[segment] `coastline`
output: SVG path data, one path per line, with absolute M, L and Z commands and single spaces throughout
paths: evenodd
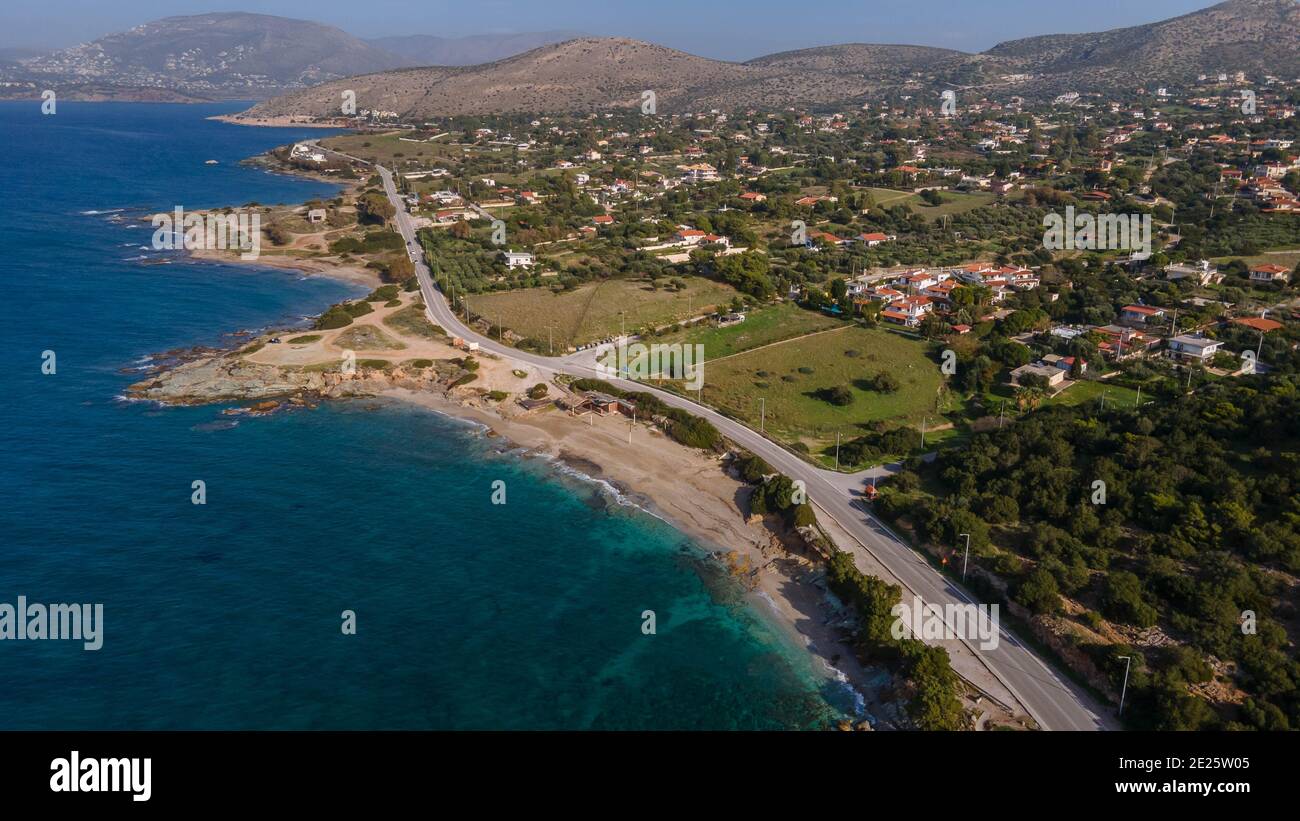
M 746 518 L 742 510 L 752 488 L 728 474 L 720 458 L 674 443 L 652 426 L 638 425 L 632 428 L 632 445 L 628 445 L 628 425 L 622 417 L 589 417 L 586 423 L 556 410 L 539 414 L 506 414 L 434 392 L 392 387 L 379 395 L 484 426 L 529 455 L 552 459 L 597 481 L 607 482 L 638 505 L 704 546 L 746 590 L 746 602 L 814 658 L 828 680 L 838 681 L 855 692 L 854 701 L 866 712 L 855 721 L 894 726 L 902 716 L 896 703 L 879 697 L 882 689 L 889 689 L 890 672 L 861 665 L 842 633 L 845 615 L 829 595 L 818 563 L 785 547 L 776 533 L 757 517 Z
M 301 120 L 292 116 L 260 117 L 244 117 L 237 113 L 232 114 L 214 115 L 205 119 L 244 126 L 282 128 L 286 127 L 305 128 L 337 129 L 345 126 L 319 123 L 313 118 Z
M 533 368 L 491 355 L 482 357 L 474 386 L 455 388 L 455 374 L 407 367 L 412 357 L 431 356 L 443 372 L 461 355 L 448 338 L 399 346 L 401 351 L 364 354 L 385 357 L 391 365 L 386 371 L 365 367 L 352 377 L 325 372 L 304 373 L 300 365 L 341 351 L 330 331 L 324 339 L 296 352 L 253 347 L 158 370 L 159 381 L 146 380 L 132 387 L 133 397 L 187 405 L 261 400 L 257 406 L 232 412 L 273 412 L 280 403 L 312 406 L 316 400 L 382 396 L 483 425 L 529 454 L 554 460 L 596 481 L 605 481 L 707 549 L 742 587 L 751 610 L 811 655 L 828 685 L 852 689 L 855 717 L 840 723 L 840 729 L 903 728 L 912 726 L 904 710 L 905 699 L 891 670 L 863 665 L 849 642 L 854 615 L 828 592 L 822 561 L 788 549 L 762 519 L 745 517 L 750 485 L 728 474 L 720 457 L 674 443 L 652 426 L 636 426 L 632 444 L 652 444 L 633 455 L 627 444 L 627 425 L 619 418 L 597 418 L 589 425 L 560 411 L 524 415 L 512 401 L 485 401 L 488 390 L 516 394 L 525 380 L 550 379 Z M 195 252 L 199 259 L 290 270 L 309 275 L 331 276 L 374 287 L 379 280 L 369 269 L 349 269 L 339 261 L 288 256 L 241 261 L 234 252 Z M 391 305 L 357 320 L 357 324 L 381 324 Z M 296 169 L 282 169 L 285 174 L 300 175 Z
M 186 252 L 190 258 L 204 262 L 213 262 L 244 267 L 281 270 L 298 273 L 307 276 L 323 276 L 371 288 L 377 287 L 383 283 L 379 275 L 374 269 L 327 260 L 320 260 L 277 254 L 263 254 L 254 259 L 242 259 L 237 250 L 192 249 Z

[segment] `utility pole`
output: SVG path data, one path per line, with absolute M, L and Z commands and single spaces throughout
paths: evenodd
M 927 417 L 923 417 L 921 428 L 921 445 L 923 449 L 925 445 L 925 440 Z
M 839 467 L 840 435 L 841 437 L 840 431 L 837 430 L 836 446 L 835 457 L 835 470 L 838 471 Z
M 1005 398 L 1001 402 L 999 417 L 999 429 L 1001 429 L 1003 425 L 1005 405 Z
M 1141 402 L 1140 403 L 1141 395 L 1141 384 L 1139 383 L 1137 391 L 1137 396 L 1135 402 L 1135 408 L 1140 408 Z
M 1104 414 L 1105 408 L 1105 404 L 1108 393 L 1108 388 L 1103 391 L 1103 395 L 1101 399 L 1101 410 Z
M 765 433 L 765 398 L 759 397 L 760 405 L 760 433 Z
M 1120 657 L 1117 657 L 1126 661 L 1126 667 L 1117 715 L 1122 715 L 1122 711 L 1126 693 L 1127 680 L 1129 675 L 1129 671 L 1131 663 L 1131 657 L 1127 656 Z
M 964 537 L 966 538 L 964 557 L 963 561 L 962 580 L 964 582 L 966 577 L 969 554 L 970 542 L 970 533 L 959 534 L 959 538 Z
M 553 356 L 553 346 L 552 331 L 552 327 L 548 325 L 548 353 Z

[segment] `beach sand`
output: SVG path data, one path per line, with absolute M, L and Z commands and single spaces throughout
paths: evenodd
M 481 423 L 516 446 L 563 461 L 591 478 L 608 481 L 641 506 L 658 515 L 718 555 L 748 590 L 752 605 L 816 658 L 827 678 L 842 681 L 862 696 L 872 725 L 892 711 L 875 697 L 890 677 L 887 671 L 863 667 L 842 638 L 842 617 L 827 594 L 820 569 L 812 560 L 785 550 L 761 520 L 744 518 L 750 486 L 727 475 L 720 458 L 673 443 L 653 426 L 632 424 L 623 416 L 575 418 L 557 409 L 533 414 L 504 413 L 434 393 L 394 389 L 384 395 L 452 416 Z
M 249 117 L 236 112 L 235 114 L 215 115 L 206 119 L 238 125 L 260 127 L 276 127 L 327 128 L 336 129 L 344 126 L 333 124 L 316 122 L 314 118 L 288 116 L 266 117 Z
M 227 264 L 293 271 L 312 276 L 325 276 L 373 288 L 383 284 L 376 270 L 357 265 L 346 265 L 330 259 L 315 260 L 286 254 L 264 253 L 252 260 L 241 259 L 239 250 L 219 250 L 197 249 L 188 252 L 195 259 Z

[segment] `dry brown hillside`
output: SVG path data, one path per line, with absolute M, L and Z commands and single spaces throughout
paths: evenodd
M 1052 35 L 1007 42 L 979 55 L 923 46 L 848 44 L 779 53 L 740 64 L 709 59 L 627 38 L 582 38 L 547 46 L 490 64 L 460 68 L 426 68 L 385 72 L 327 84 L 267 101 L 248 112 L 251 116 L 336 115 L 344 88 L 356 90 L 359 107 L 389 110 L 413 117 L 501 113 L 563 113 L 639 106 L 643 90 L 656 91 L 660 113 L 721 109 L 797 107 L 802 109 L 852 106 L 876 94 L 901 89 L 938 94 L 944 87 L 1012 88 L 1007 74 L 1028 75 L 1015 82 L 1014 93 L 1133 90 L 1154 79 L 1171 85 L 1203 73 L 1244 71 L 1253 76 L 1300 77 L 1300 7 L 1295 0 L 1231 0 L 1198 12 L 1150 24 L 1090 34 Z

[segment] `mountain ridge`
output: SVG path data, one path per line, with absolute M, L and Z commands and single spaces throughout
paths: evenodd
M 945 87 L 980 88 L 985 91 L 1050 96 L 1066 91 L 1095 92 L 1140 87 L 1155 77 L 1171 85 L 1210 72 L 1244 71 L 1256 75 L 1300 76 L 1300 5 L 1294 0 L 1232 0 L 1168 20 L 1093 33 L 1045 35 L 1006 41 L 978 54 L 929 46 L 851 43 L 780 52 L 739 63 L 715 60 L 627 38 L 584 38 L 541 47 L 500 62 L 462 68 L 456 72 L 404 74 L 398 87 L 374 77 L 353 78 L 266 101 L 247 112 L 249 116 L 330 116 L 344 87 L 384 88 L 383 109 L 414 117 L 499 113 L 560 113 L 631 108 L 640 104 L 640 90 L 654 90 L 659 103 L 681 110 L 800 107 L 854 107 L 882 93 L 937 91 Z

